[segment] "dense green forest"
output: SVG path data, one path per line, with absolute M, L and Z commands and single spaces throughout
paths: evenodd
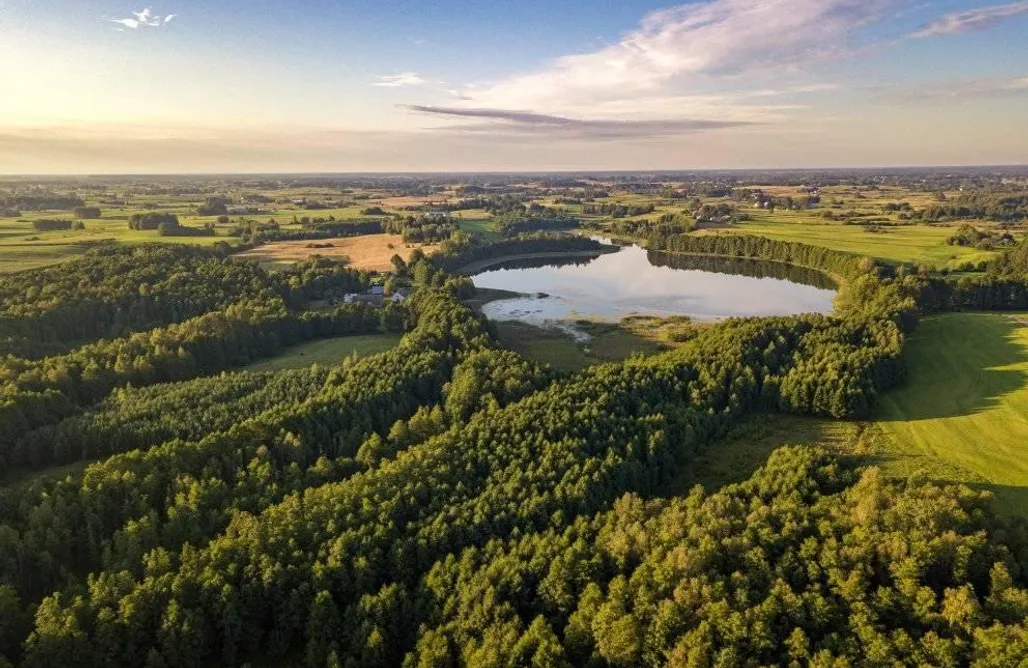
M 880 393 L 904 381 L 903 347 L 921 312 L 959 307 L 976 290 L 1010 291 L 1024 282 L 1023 247 L 1015 248 L 963 293 L 955 282 L 812 246 L 736 235 L 693 237 L 664 231 L 650 236 L 652 253 L 671 266 L 714 267 L 707 255 L 725 256 L 754 275 L 803 274 L 808 282 L 842 282 L 834 314 L 732 319 L 707 327 L 676 350 L 564 374 L 498 347 L 494 326 L 464 303 L 475 287 L 456 272 L 475 262 L 544 253 L 598 253 L 604 247 L 591 239 L 548 233 L 521 234 L 492 243 L 455 233 L 429 255 L 417 250 L 387 278 L 319 258 L 274 274 L 215 249 L 164 246 L 101 248 L 59 268 L 22 272 L 1 279 L 3 356 L 0 360 L 0 473 L 39 473 L 0 488 L 0 665 L 47 666 L 515 666 L 1016 665 L 1028 657 L 1028 528 L 995 515 L 986 494 L 917 477 L 902 481 L 815 448 L 784 447 L 742 483 L 665 499 L 666 486 L 745 414 L 764 411 L 858 419 L 870 416 Z M 233 369 L 300 340 L 381 331 L 404 332 L 396 349 L 324 367 L 257 373 Z M 382 280 L 410 282 L 414 292 L 402 305 L 333 304 L 337 297 Z M 937 280 L 954 292 L 928 299 Z M 80 465 L 46 476 L 48 466 Z

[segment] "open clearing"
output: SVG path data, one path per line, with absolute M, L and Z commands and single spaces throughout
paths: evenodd
M 424 247 L 419 244 L 406 244 L 400 235 L 377 234 L 315 241 L 307 240 L 274 242 L 257 247 L 238 254 L 234 257 L 254 260 L 271 265 L 284 266 L 316 255 L 337 259 L 344 257 L 348 258 L 350 267 L 378 271 L 387 271 L 392 269 L 391 258 L 397 254 L 406 259 L 415 248 Z
M 286 369 L 305 368 L 315 363 L 321 366 L 331 366 L 354 354 L 360 357 L 376 354 L 393 348 L 400 342 L 401 334 L 371 334 L 341 337 L 314 341 L 290 347 L 277 356 L 254 363 L 244 368 L 249 371 L 278 371 Z
M 868 433 L 866 426 L 856 422 L 840 421 L 814 417 L 769 413 L 756 413 L 745 417 L 732 427 L 725 436 L 701 447 L 694 457 L 675 478 L 670 481 L 661 492 L 660 496 L 673 496 L 686 495 L 696 485 L 702 485 L 708 492 L 724 485 L 743 481 L 764 464 L 773 450 L 786 445 L 800 445 L 819 446 L 843 457 L 860 456 L 862 463 L 870 452 L 865 440 Z

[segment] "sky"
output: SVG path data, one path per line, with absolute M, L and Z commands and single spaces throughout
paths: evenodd
M 995 3 L 960 0 L 710 0 L 673 4 L 643 0 L 293 0 L 289 3 L 258 0 L 0 0 L 0 174 L 209 173 L 621 170 L 1026 164 L 1028 151 L 1028 0 Z

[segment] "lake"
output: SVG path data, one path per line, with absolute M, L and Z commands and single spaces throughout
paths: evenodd
M 633 245 L 593 259 L 564 260 L 556 263 L 552 258 L 510 261 L 493 265 L 471 278 L 477 287 L 504 290 L 522 293 L 520 297 L 489 302 L 483 309 L 486 316 L 495 320 L 516 320 L 537 325 L 549 325 L 574 319 L 593 319 L 616 321 L 630 315 L 672 316 L 685 315 L 697 320 L 715 320 L 737 316 L 761 316 L 831 312 L 835 293 L 835 284 L 822 273 L 789 265 L 750 259 L 684 255 L 652 251 Z

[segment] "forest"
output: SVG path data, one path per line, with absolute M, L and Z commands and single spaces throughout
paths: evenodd
M 906 351 L 924 318 L 947 311 L 1028 309 L 1028 240 L 1000 244 L 976 272 L 950 272 L 726 227 L 693 233 L 697 216 L 742 218 L 735 202 L 681 203 L 678 199 L 731 196 L 733 179 L 708 176 L 673 189 L 642 177 L 616 185 L 624 192 L 655 192 L 668 203 L 588 201 L 609 185 L 551 174 L 537 181 L 547 203 L 526 199 L 519 181 L 497 178 L 460 186 L 460 200 L 431 204 L 445 184 L 397 180 L 390 187 L 427 198 L 403 214 L 325 177 L 337 191 L 301 202 L 353 201 L 353 217 L 257 221 L 245 216 L 216 224 L 236 231 L 205 246 L 171 243 L 98 244 L 64 263 L 0 276 L 0 667 L 342 666 L 585 666 L 1014 666 L 1028 661 L 1028 523 L 997 510 L 991 492 L 922 474 L 887 476 L 876 460 L 809 445 L 782 445 L 732 483 L 671 491 L 740 425 L 783 416 L 864 425 L 889 393 L 909 380 Z M 474 267 L 583 262 L 618 249 L 570 230 L 577 228 L 642 242 L 652 265 L 801 283 L 838 292 L 832 313 L 725 319 L 691 326 L 686 341 L 575 371 L 562 371 L 503 346 L 501 324 L 482 316 Z M 266 241 L 339 239 L 386 233 L 429 247 L 389 247 L 383 269 L 318 255 L 274 269 L 235 254 Z M 305 342 L 389 333 L 392 349 L 272 372 L 247 367 Z M 166 211 L 148 211 L 117 220 L 134 232 L 208 227 Z M 228 203 L 215 188 L 197 188 L 191 208 L 222 217 Z M 958 251 L 981 242 L 974 228 L 940 231 Z M 44 202 L 8 196 L 4 206 L 83 206 L 82 198 Z M 285 182 L 266 185 L 266 200 L 302 201 Z M 476 210 L 491 211 L 488 233 L 470 232 L 468 221 Z M 402 300 L 351 301 L 375 287 Z

